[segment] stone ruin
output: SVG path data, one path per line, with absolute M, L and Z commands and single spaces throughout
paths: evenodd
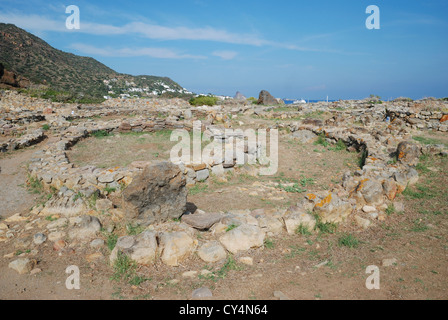
M 55 195 L 45 204 L 34 207 L 27 218 L 17 215 L 5 219 L 6 224 L 29 220 L 28 226 L 38 226 L 45 231 L 35 234 L 34 241 L 53 241 L 56 245 L 67 238 L 71 246 L 91 245 L 100 238 L 100 230 L 112 232 L 116 223 L 126 221 L 146 227 L 143 233 L 120 237 L 110 255 L 110 263 L 114 262 L 120 252 L 141 264 L 151 264 L 157 259 L 170 266 L 175 266 L 196 252 L 201 259 L 210 263 L 222 260 L 230 253 L 234 254 L 254 248 L 263 247 L 265 238 L 285 232 L 293 235 L 299 225 L 314 229 L 317 215 L 322 222 L 343 223 L 352 216 L 361 230 L 367 228 L 376 220 L 385 218 L 381 213 L 409 185 L 415 184 L 419 178 L 415 168 L 421 154 L 448 155 L 444 145 L 429 145 L 421 147 L 410 141 L 410 129 L 447 131 L 448 103 L 439 101 L 397 102 L 377 104 L 361 101 L 346 101 L 291 106 L 290 112 L 276 112 L 273 106 L 256 106 L 241 101 L 209 107 L 192 107 L 180 99 L 124 100 L 110 100 L 98 106 L 82 106 L 59 104 L 25 98 L 12 92 L 4 92 L 0 104 L 1 109 L 0 132 L 3 136 L 23 135 L 8 140 L 1 145 L 0 151 L 9 151 L 35 144 L 45 139 L 45 131 L 29 126 L 44 118 L 57 138 L 33 155 L 28 171 L 31 178 L 41 182 L 45 189 Z M 229 170 L 238 170 L 234 163 L 223 165 L 225 160 L 193 166 L 175 165 L 169 162 L 151 163 L 134 162 L 129 167 L 100 169 L 92 166 L 78 167 L 69 162 L 65 152 L 79 141 L 100 130 L 111 132 L 151 132 L 168 129 L 192 129 L 194 119 L 204 118 L 202 130 L 226 140 L 224 129 L 231 126 L 229 119 L 236 120 L 239 114 L 251 115 L 258 118 L 279 119 L 269 129 L 284 129 L 295 139 L 306 143 L 321 135 L 332 145 L 342 140 L 348 149 L 363 153 L 363 167 L 353 172 L 344 172 L 341 184 L 328 191 L 306 194 L 302 201 L 293 206 L 277 210 L 236 210 L 224 212 L 205 212 L 199 209 L 189 213 L 187 206 L 187 186 Z M 295 120 L 310 112 L 328 112 L 333 116 L 327 121 L 309 119 Z M 2 241 L 15 241 L 18 235 L 12 230 L 7 230 Z M 124 121 L 120 119 L 97 120 L 98 117 L 112 117 L 122 115 L 136 115 Z M 42 218 L 56 214 L 60 219 L 47 224 Z M 245 149 L 246 153 L 254 155 L 257 151 Z M 91 198 L 96 200 L 92 206 Z

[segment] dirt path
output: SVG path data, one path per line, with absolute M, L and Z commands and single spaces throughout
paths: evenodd
M 22 150 L 15 151 L 9 154 L 1 155 L 0 156 L 0 218 L 4 218 L 29 209 L 34 205 L 37 198 L 36 195 L 31 194 L 27 191 L 26 186 L 27 171 L 26 167 L 28 162 L 36 151 L 42 149 L 51 139 L 47 139 L 39 144 L 29 148 Z

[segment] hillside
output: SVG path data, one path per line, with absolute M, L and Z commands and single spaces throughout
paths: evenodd
M 29 80 L 35 84 L 45 85 L 45 94 L 54 100 L 71 101 L 95 101 L 102 100 L 104 96 L 147 96 L 162 95 L 179 96 L 189 93 L 170 78 L 151 76 L 135 76 L 118 73 L 93 58 L 79 56 L 56 49 L 41 39 L 11 24 L 0 23 L 0 64 L 4 65 L 5 69 Z

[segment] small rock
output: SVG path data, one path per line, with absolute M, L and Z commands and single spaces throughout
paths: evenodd
M 30 271 L 30 275 L 33 275 L 41 272 L 43 271 L 39 268 L 34 268 L 34 269 Z
M 274 297 L 278 298 L 280 300 L 291 300 L 290 298 L 285 295 L 285 294 L 280 291 L 275 291 L 274 293 Z
M 210 289 L 206 287 L 202 287 L 193 291 L 192 296 L 193 299 L 197 299 L 204 298 L 212 297 L 213 295 Z
M 34 244 L 39 245 L 43 243 L 47 240 L 47 238 L 44 234 L 40 233 L 38 233 L 34 235 L 33 240 Z
M 390 258 L 388 259 L 383 259 L 382 262 L 382 266 L 387 267 L 393 266 L 397 264 L 397 259 L 395 258 Z
M 358 226 L 362 227 L 362 228 L 366 229 L 370 226 L 371 222 L 370 220 L 362 218 L 358 216 L 355 216 L 355 220 Z
M 249 257 L 240 257 L 239 260 L 241 263 L 252 266 L 253 264 L 253 258 Z
M 17 213 L 11 216 L 6 219 L 5 218 L 5 222 L 19 222 L 26 221 L 27 219 L 26 217 L 22 217 L 20 213 Z
M 98 199 L 96 202 L 96 207 L 97 211 L 101 212 L 102 211 L 107 211 L 114 208 L 112 201 L 111 201 L 108 199 Z
M 377 210 L 374 206 L 370 206 L 367 205 L 363 206 L 362 210 L 364 211 L 362 212 L 369 213 L 376 212 Z
M 395 201 L 393 204 L 396 212 L 404 212 L 405 209 L 404 204 L 402 201 Z
M 103 254 L 99 252 L 95 252 L 97 253 L 90 254 L 86 256 L 86 260 L 90 263 L 94 262 L 100 259 L 104 258 Z
M 53 244 L 53 250 L 56 251 L 60 251 L 65 248 L 66 244 L 64 240 L 61 239 L 57 241 Z
M 104 246 L 105 242 L 103 239 L 97 239 L 93 240 L 90 244 L 90 247 L 95 248 L 99 248 L 103 246 Z
M 196 271 L 186 271 L 188 272 L 184 272 L 182 275 L 183 278 L 195 278 L 197 276 L 198 272 Z
M 16 271 L 20 274 L 25 274 L 31 271 L 34 267 L 36 262 L 35 260 L 31 260 L 27 258 L 20 258 L 16 260 L 15 260 L 8 265 L 9 267 L 10 268 Z
M 62 231 L 55 231 L 48 234 L 48 240 L 54 242 L 59 240 L 65 237 L 66 235 L 66 233 Z
M 206 262 L 216 262 L 224 259 L 228 256 L 224 248 L 216 241 L 211 241 L 206 243 L 199 248 L 198 253 L 199 257 Z

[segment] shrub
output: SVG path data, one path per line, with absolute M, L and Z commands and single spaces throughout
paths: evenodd
M 198 96 L 200 97 L 196 97 L 189 100 L 189 103 L 194 106 L 199 106 L 203 105 L 212 106 L 216 105 L 218 98 L 210 96 Z

